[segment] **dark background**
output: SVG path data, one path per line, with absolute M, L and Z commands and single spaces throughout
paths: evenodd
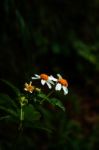
M 99 121 L 99 57 L 99 1 L 97 0 L 41 0 L 4 0 L 0 2 L 0 78 L 7 80 L 11 82 L 15 85 L 22 89 L 25 82 L 30 79 L 30 77 L 34 75 L 34 73 L 40 74 L 41 73 L 47 73 L 55 76 L 58 72 L 59 73 L 68 80 L 69 86 L 69 93 L 67 97 L 68 101 L 70 100 L 71 104 L 67 102 L 66 107 L 70 111 L 70 115 L 74 119 L 80 120 L 86 129 L 90 126 L 93 128 Z M 78 106 L 81 108 L 81 114 L 77 113 Z M 6 92 L 6 91 L 1 85 L 0 89 Z

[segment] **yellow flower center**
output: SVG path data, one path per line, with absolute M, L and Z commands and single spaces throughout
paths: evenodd
M 33 84 L 30 82 L 29 84 L 25 83 L 25 88 L 23 89 L 29 92 L 34 92 L 32 91 L 36 88 L 30 84 Z
M 40 78 L 47 81 L 48 79 L 48 75 L 44 74 L 42 74 L 41 73 Z
M 59 81 L 58 82 L 64 86 L 66 86 L 67 88 L 68 84 L 67 80 L 66 80 L 62 78 L 57 80 Z

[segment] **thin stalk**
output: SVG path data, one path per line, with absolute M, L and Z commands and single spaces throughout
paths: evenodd
M 21 103 L 20 115 L 20 121 L 19 130 L 22 130 L 23 128 L 23 124 L 24 116 L 23 107 Z
M 46 97 L 47 98 L 45 98 L 39 103 L 42 104 L 43 102 L 44 101 L 55 91 L 53 90 L 50 92 L 49 93 Z

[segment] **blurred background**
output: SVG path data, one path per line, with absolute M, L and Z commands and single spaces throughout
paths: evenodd
M 64 98 L 67 111 L 66 116 L 76 123 L 77 126 L 80 122 L 80 127 L 83 131 L 84 135 L 82 144 L 83 142 L 86 146 L 81 149 L 90 149 L 99 148 L 98 142 L 99 132 L 99 75 L 99 11 L 99 1 L 97 0 L 43 0 L 4 0 L 0 2 L 0 71 L 0 78 L 8 80 L 21 89 L 26 81 L 30 79 L 36 72 L 37 74 L 44 73 L 55 75 L 59 73 L 65 78 L 66 78 L 69 84 L 69 94 Z M 62 142 L 59 149 L 65 150 L 67 141 Z M 46 146 L 40 149 L 49 149 Z M 5 88 L 0 87 L 0 89 L 5 91 Z M 58 116 L 56 120 L 60 119 L 60 114 Z M 55 145 L 50 149 L 56 149 Z M 61 130 L 65 131 L 64 127 L 62 127 Z M 75 134 L 77 134 L 79 130 L 75 131 Z M 77 139 L 82 139 L 82 135 Z M 74 147 L 70 149 L 77 149 L 74 145 Z M 75 130 L 75 124 L 72 129 Z M 75 141 L 75 145 L 79 145 Z M 65 123 L 62 124 L 65 126 Z M 60 131 L 62 134 L 63 135 L 62 131 Z

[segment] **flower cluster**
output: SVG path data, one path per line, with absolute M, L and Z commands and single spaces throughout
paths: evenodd
M 42 74 L 38 75 L 36 74 L 30 79 L 34 80 L 38 80 L 36 79 L 40 80 L 42 85 L 45 85 L 46 84 L 50 90 L 54 85 L 56 91 L 60 91 L 63 90 L 64 94 L 64 95 L 68 94 L 68 83 L 66 79 L 62 78 L 63 77 L 59 74 L 57 74 L 57 78 L 53 77 L 52 75 L 48 76 L 47 74 Z M 24 90 L 30 92 L 31 94 L 34 90 L 38 90 L 38 91 L 41 89 L 35 88 L 36 87 L 32 86 L 32 82 L 28 83 L 30 84 L 26 83 L 25 82 L 25 86 Z

